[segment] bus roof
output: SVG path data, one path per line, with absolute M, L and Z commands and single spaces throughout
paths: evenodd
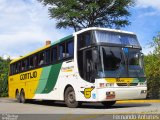
M 90 28 L 86 28 L 72 34 L 75 35 L 91 30 L 101 30 L 111 32 L 123 33 L 126 34 L 135 35 L 135 33 L 121 30 L 113 29 L 106 28 L 94 27 L 88 27 Z
M 62 42 L 74 36 L 72 35 L 68 35 L 70 36 L 67 36 L 54 42 L 50 45 L 47 45 L 32 52 L 26 55 L 16 59 L 13 60 L 9 63 L 11 64 L 18 61 L 31 55 L 41 51 L 50 47 L 54 45 Z
M 30 53 L 26 55 L 16 59 L 13 60 L 9 63 L 11 64 L 20 60 L 29 56 L 33 54 L 41 51 L 47 48 L 49 48 L 49 47 L 64 41 L 78 34 L 91 30 L 102 30 L 111 32 L 115 32 L 128 34 L 135 35 L 133 32 L 129 32 L 120 30 L 112 29 L 105 28 L 93 27 L 89 27 L 91 28 L 86 28 L 77 32 L 76 32 L 71 35 L 65 37 L 54 42 L 50 45 L 45 46 Z

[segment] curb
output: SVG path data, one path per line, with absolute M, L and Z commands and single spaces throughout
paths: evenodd
M 160 100 L 125 100 L 123 101 L 118 101 L 115 103 L 160 103 Z

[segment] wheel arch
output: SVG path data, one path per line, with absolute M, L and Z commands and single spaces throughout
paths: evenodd
M 15 91 L 15 98 L 17 94 L 17 91 L 19 93 L 18 87 Z
M 24 91 L 23 87 L 22 89 L 21 87 L 21 92 Z
M 21 88 L 20 93 L 20 95 L 22 91 L 25 96 L 25 92 L 24 88 Z
M 72 85 L 68 84 L 68 86 L 67 84 L 63 92 L 63 100 L 65 100 L 65 92 L 67 88 L 72 87 L 73 89 L 74 91 L 74 89 Z

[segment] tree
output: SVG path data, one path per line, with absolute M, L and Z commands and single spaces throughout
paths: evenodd
M 46 6 L 47 5 L 49 5 L 49 14 L 51 18 L 55 18 L 57 20 L 56 27 L 59 28 L 65 28 L 69 27 L 74 28 L 75 31 L 79 30 L 83 28 L 92 27 L 103 27 L 116 28 L 120 28 L 130 24 L 129 20 L 128 22 L 128 17 L 131 15 L 129 11 L 128 12 L 128 8 L 134 5 L 134 0 L 37 0 L 39 1 Z
M 0 59 L 0 96 L 7 96 L 8 90 L 8 76 L 9 66 L 10 58 L 9 58 L 6 60 L 4 60 L 1 56 Z
M 158 35 L 154 37 L 153 38 L 153 42 L 150 43 L 151 47 L 153 47 L 154 51 L 146 56 L 144 57 L 145 67 L 145 71 L 147 79 L 148 92 L 148 96 L 151 98 L 157 99 L 160 98 L 160 65 L 159 67 L 160 63 L 160 33 L 158 33 Z

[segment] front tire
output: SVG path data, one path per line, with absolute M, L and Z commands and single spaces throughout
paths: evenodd
M 73 88 L 72 87 L 68 87 L 65 91 L 65 95 L 64 96 L 65 98 L 64 99 L 67 106 L 71 108 L 75 108 L 79 106 L 81 104 L 77 101 L 76 100 L 75 93 Z
M 117 101 L 106 101 L 104 102 L 101 103 L 106 107 L 109 107 L 113 106 L 116 102 Z

